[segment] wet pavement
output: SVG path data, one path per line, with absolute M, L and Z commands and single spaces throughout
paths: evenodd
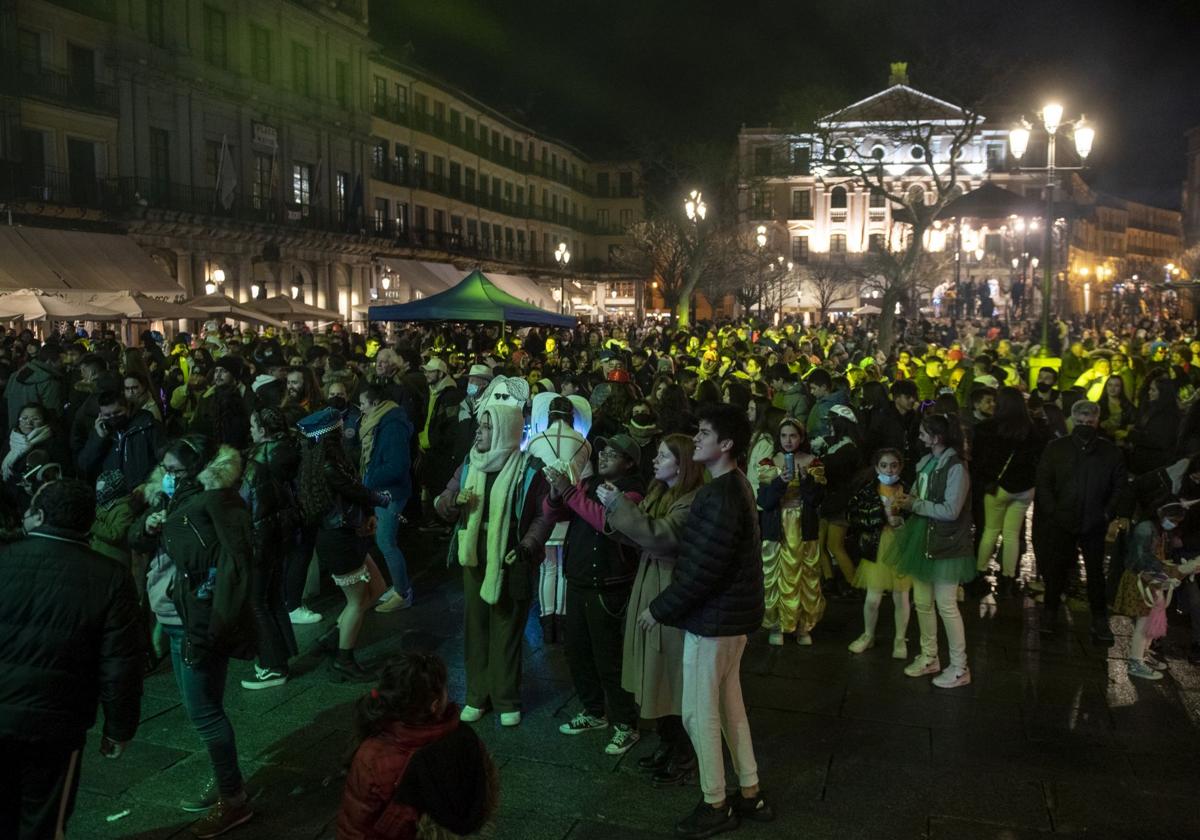
M 978 601 L 964 602 L 973 683 L 947 692 L 901 674 L 904 663 L 891 659 L 891 604 L 882 605 L 878 645 L 857 657 L 845 648 L 861 631 L 861 603 L 835 600 L 814 634 L 815 646 L 768 647 L 764 633 L 753 638 L 743 661 L 743 683 L 764 790 L 780 813 L 775 824 L 743 824 L 739 836 L 786 838 L 931 838 L 1019 840 L 1047 835 L 1095 838 L 1193 838 L 1200 836 L 1194 782 L 1200 737 L 1200 669 L 1186 664 L 1187 627 L 1172 626 L 1166 679 L 1156 683 L 1129 681 L 1123 664 L 1131 624 L 1115 618 L 1116 643 L 1110 650 L 1090 643 L 1087 612 L 1074 611 L 1059 637 L 1044 641 L 1037 632 L 1037 607 L 1030 598 L 1001 601 L 994 616 L 981 619 Z M 494 714 L 475 725 L 501 768 L 501 809 L 484 836 L 528 840 L 670 837 L 676 821 L 700 800 L 697 786 L 655 790 L 635 764 L 656 740 L 650 732 L 623 758 L 604 755 L 604 733 L 566 738 L 556 728 L 577 710 L 561 646 L 543 646 L 536 619 L 526 628 L 525 720 L 517 729 L 501 729 Z M 332 838 L 354 703 L 365 687 L 331 683 L 313 642 L 339 606 L 336 594 L 314 603 L 330 616 L 323 626 L 297 628 L 304 651 L 285 687 L 251 692 L 238 686 L 252 666 L 236 662 L 232 668 L 226 698 L 257 817 L 230 838 Z M 209 760 L 185 717 L 168 667 L 147 680 L 141 729 L 125 755 L 116 763 L 99 758 L 94 730 L 83 763 L 80 794 L 69 838 L 187 838 L 190 819 L 176 804 L 205 781 Z M 457 578 L 443 568 L 444 551 L 414 531 L 405 535 L 418 600 L 410 611 L 368 617 L 360 659 L 369 664 L 404 650 L 438 651 L 450 666 L 452 696 L 462 700 L 462 594 Z M 910 651 L 917 651 L 915 615 L 908 633 Z

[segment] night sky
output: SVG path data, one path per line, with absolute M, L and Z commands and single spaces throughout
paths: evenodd
M 674 150 L 689 142 L 732 142 L 740 125 L 782 124 L 787 116 L 831 102 L 844 105 L 885 87 L 889 60 L 908 60 L 911 84 L 932 94 L 983 97 L 982 111 L 1010 108 L 1031 113 L 1051 94 L 1061 98 L 1069 116 L 1085 112 L 1098 131 L 1089 180 L 1095 186 L 1129 198 L 1177 208 L 1185 164 L 1183 131 L 1200 123 L 1200 1 L 1184 0 L 1111 3 L 1054 0 L 981 3 L 974 0 L 828 0 L 820 4 L 799 0 L 605 0 L 373 0 L 372 33 L 388 46 L 412 45 L 416 62 L 539 130 L 573 143 L 593 157 L 643 155 L 648 148 Z

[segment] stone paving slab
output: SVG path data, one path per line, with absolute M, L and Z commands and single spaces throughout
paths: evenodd
M 1086 613 L 1075 613 L 1059 637 L 1044 641 L 1037 631 L 1037 607 L 1029 600 L 1002 601 L 997 616 L 982 619 L 974 602 L 963 603 L 974 682 L 963 690 L 940 692 L 926 679 L 908 679 L 891 655 L 890 620 L 882 620 L 878 646 L 858 657 L 844 648 L 860 631 L 861 603 L 833 600 L 811 646 L 769 647 L 761 634 L 752 639 L 743 661 L 743 682 L 763 785 L 780 812 L 775 824 L 744 824 L 736 834 L 749 838 L 953 838 L 957 840 L 1024 840 L 1049 837 L 1166 838 L 1199 836 L 1190 784 L 1200 746 L 1200 671 L 1174 655 L 1165 681 L 1131 683 L 1123 670 L 1129 622 L 1114 621 L 1118 639 L 1112 649 L 1091 644 Z M 492 714 L 474 725 L 501 768 L 501 810 L 482 836 L 496 840 L 650 840 L 672 836 L 674 823 L 700 800 L 696 785 L 654 791 L 635 761 L 653 749 L 655 737 L 647 722 L 642 742 L 623 758 L 604 755 L 604 732 L 564 738 L 556 729 L 578 709 L 561 646 L 545 645 L 532 615 L 526 630 L 523 724 L 506 730 Z M 302 648 L 293 680 L 281 688 L 248 693 L 237 684 L 251 666 L 236 662 L 231 668 L 226 698 L 257 817 L 230 837 L 332 840 L 356 701 L 367 687 L 332 683 L 312 643 L 334 618 L 340 602 L 335 594 L 312 605 L 326 613 L 323 625 L 297 628 Z M 207 755 L 184 715 L 169 666 L 147 679 L 140 733 L 122 760 L 110 763 L 95 754 L 97 734 L 91 736 L 70 837 L 157 840 L 187 837 L 191 817 L 177 810 L 177 801 L 201 784 L 209 771 Z M 360 659 L 372 664 L 404 650 L 435 650 L 447 660 L 452 694 L 460 699 L 463 686 L 461 582 L 442 566 L 442 549 L 406 544 L 419 600 L 412 609 L 367 620 Z M 909 628 L 909 652 L 916 653 L 916 619 Z M 1186 643 L 1186 628 L 1174 627 L 1172 638 Z M 125 810 L 130 814 L 110 824 L 105 818 Z

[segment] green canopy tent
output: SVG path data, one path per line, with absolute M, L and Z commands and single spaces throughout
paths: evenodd
M 576 327 L 577 320 L 573 317 L 540 309 L 500 289 L 477 268 L 451 288 L 443 292 L 404 304 L 372 306 L 368 309 L 368 320 L 391 322 L 424 321 L 461 321 L 494 322 L 522 325 L 545 325 L 568 328 Z

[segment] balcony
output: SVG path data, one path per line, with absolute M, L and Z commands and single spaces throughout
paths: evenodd
M 118 110 L 118 102 L 116 88 L 110 85 L 99 83 L 92 79 L 75 78 L 65 70 L 46 67 L 11 67 L 7 70 L 0 72 L 0 91 L 19 96 L 29 96 L 84 109 L 116 114 Z
M 849 212 L 845 209 L 831 209 L 829 212 L 829 221 L 834 224 L 841 223 L 845 223 Z

